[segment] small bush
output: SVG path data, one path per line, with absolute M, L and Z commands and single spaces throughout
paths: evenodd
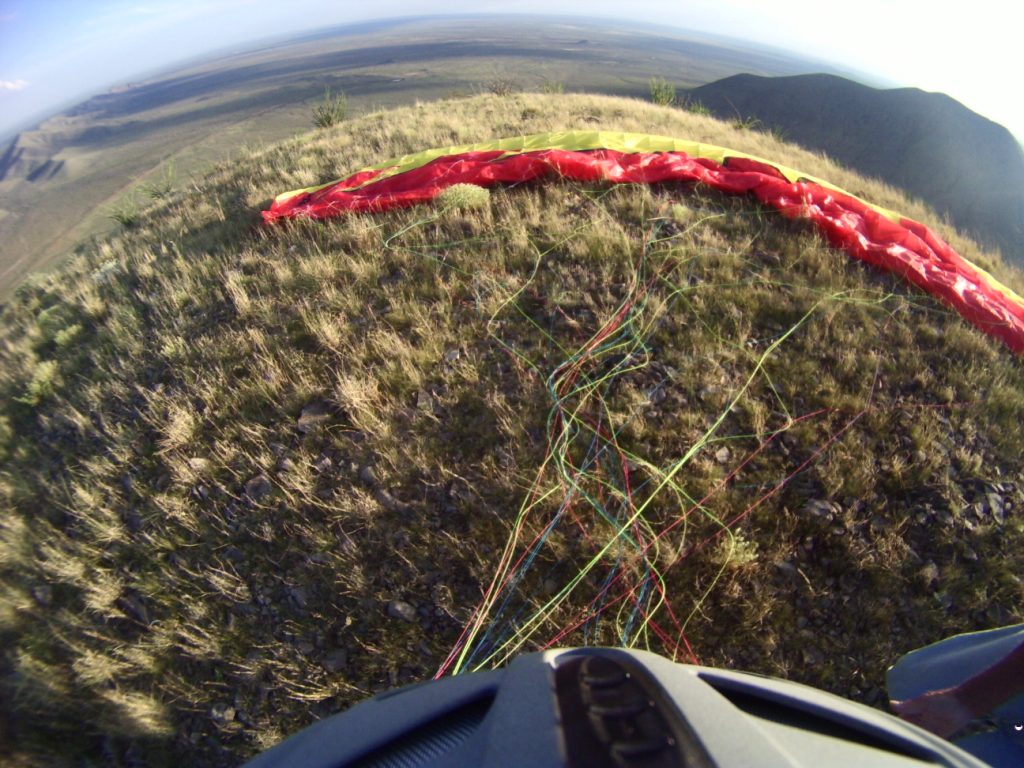
M 75 323 L 57 332 L 54 337 L 54 343 L 59 348 L 64 348 L 70 346 L 79 336 L 84 328 L 80 323 Z
M 331 90 L 327 88 L 322 102 L 313 108 L 313 121 L 315 126 L 321 128 L 329 127 L 342 122 L 346 118 L 348 109 L 347 96 L 344 92 L 332 97 Z
M 490 193 L 486 188 L 471 184 L 455 184 L 441 192 L 436 199 L 439 205 L 445 209 L 480 209 L 489 207 Z
M 547 94 L 562 94 L 565 90 L 564 84 L 562 82 L 545 79 L 541 85 L 541 92 Z
M 55 390 L 55 380 L 58 374 L 58 362 L 51 360 L 40 362 L 36 367 L 26 389 L 25 395 L 16 399 L 20 402 L 33 406 L 38 405 L 40 401 L 54 394 Z
M 745 538 L 741 533 L 732 537 L 723 539 L 714 553 L 713 560 L 723 568 L 733 570 L 756 563 L 758 558 L 758 542 Z
M 738 118 L 732 122 L 731 126 L 739 130 L 756 130 L 761 126 L 761 122 L 757 118 L 750 116 L 743 118 Z
M 652 101 L 656 104 L 663 106 L 671 106 L 675 104 L 676 98 L 676 89 L 674 85 L 663 78 L 652 78 L 650 81 L 650 94 Z
M 132 229 L 139 225 L 140 219 L 140 211 L 137 203 L 134 198 L 126 200 L 110 209 L 107 217 L 118 223 L 125 229 Z
M 58 304 L 41 311 L 36 318 L 36 324 L 43 342 L 47 344 L 54 341 L 60 332 L 69 324 L 70 316 L 64 305 Z
M 712 116 L 711 110 L 700 102 L 701 101 L 689 101 L 685 102 L 684 107 L 688 112 L 695 114 L 709 117 Z
M 512 95 L 519 90 L 519 84 L 514 80 L 504 76 L 497 76 L 486 83 L 486 89 L 491 93 L 498 96 L 505 97 Z
M 155 201 L 167 197 L 173 188 L 175 178 L 174 165 L 171 163 L 166 166 L 163 173 L 157 180 L 147 184 L 142 185 L 141 190 L 144 195 L 148 198 Z

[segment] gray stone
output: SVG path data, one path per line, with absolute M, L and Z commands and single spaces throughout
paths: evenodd
M 228 703 L 216 703 L 211 709 L 211 718 L 218 722 L 230 722 L 234 720 L 236 716 L 236 709 Z
M 31 591 L 33 597 L 40 606 L 45 608 L 51 606 L 53 597 L 52 588 L 46 584 L 33 587 Z
M 775 562 L 775 567 L 783 574 L 787 576 L 794 577 L 798 575 L 797 567 L 793 564 L 785 560 Z
M 297 422 L 297 427 L 300 432 L 307 435 L 320 429 L 330 422 L 333 418 L 333 410 L 328 402 L 322 401 L 315 401 L 306 405 L 302 410 Z
M 416 406 L 420 411 L 427 412 L 433 412 L 435 405 L 433 396 L 428 392 L 424 390 L 418 390 L 416 398 Z
M 245 485 L 245 492 L 248 497 L 254 501 L 260 501 L 271 493 L 272 487 L 270 480 L 262 473 L 248 480 Z
M 397 618 L 407 622 L 414 623 L 417 618 L 416 609 L 410 604 L 401 600 L 392 600 L 388 605 L 388 615 L 393 618 Z
M 287 588 L 287 594 L 290 600 L 300 609 L 306 609 L 308 602 L 308 596 L 306 588 L 299 586 Z
M 360 468 L 358 474 L 359 479 L 366 485 L 371 487 L 376 486 L 378 481 L 372 465 L 368 464 Z
M 210 462 L 208 459 L 200 457 L 190 457 L 187 461 L 189 467 L 194 473 L 201 474 L 207 472 L 210 467 Z
M 825 500 L 815 500 L 808 501 L 804 508 L 805 513 L 821 519 L 830 520 L 834 517 L 835 511 L 834 505 Z
M 940 574 L 938 566 L 932 561 L 928 561 L 917 573 L 926 586 L 930 586 L 934 584 L 938 581 Z
M 348 666 L 348 651 L 345 649 L 335 649 L 327 654 L 321 662 L 321 664 L 326 671 L 330 673 L 337 673 L 342 671 Z

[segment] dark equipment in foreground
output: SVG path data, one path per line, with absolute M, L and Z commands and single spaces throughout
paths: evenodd
M 245 768 L 449 768 L 457 766 L 637 768 L 707 768 L 824 766 L 839 767 L 981 766 L 985 765 L 942 739 L 884 713 L 805 686 L 776 679 L 678 663 L 644 651 L 586 648 L 535 653 L 518 657 L 504 669 L 455 676 L 386 692 L 314 725 L 248 762 Z

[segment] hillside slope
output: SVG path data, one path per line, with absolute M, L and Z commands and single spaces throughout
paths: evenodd
M 1005 128 L 978 115 L 944 94 L 925 92 L 915 88 L 880 90 L 837 76 L 822 74 L 766 78 L 742 73 L 688 91 L 687 99 L 700 103 L 724 120 L 756 119 L 764 127 L 779 131 L 790 141 L 825 153 L 860 173 L 883 180 L 919 197 L 977 240 L 1001 248 L 1005 259 L 1024 266 L 1024 150 Z
M 347 94 L 352 113 L 441 98 L 454 93 L 481 93 L 493 86 L 535 88 L 556 83 L 568 90 L 635 96 L 645 94 L 652 74 L 676 72 L 690 86 L 742 71 L 779 75 L 812 70 L 822 65 L 755 51 L 719 38 L 708 40 L 626 25 L 547 17 L 465 17 L 392 19 L 378 24 L 345 26 L 200 61 L 95 96 L 0 145 L 0 301 L 27 274 L 52 268 L 82 239 L 111 232 L 110 212 L 134 208 L 133 198 L 146 198 L 168 178 L 180 187 L 243 147 L 277 142 L 311 127 L 310 107 L 322 99 L 326 89 Z
M 931 299 L 830 249 L 800 221 L 785 221 L 750 201 L 672 185 L 612 188 L 545 181 L 393 213 L 267 228 L 258 213 L 280 191 L 311 185 L 413 150 L 551 130 L 601 128 L 689 137 L 776 159 L 932 224 L 932 215 L 893 191 L 772 138 L 696 115 L 630 100 L 578 95 L 513 95 L 451 100 L 371 115 L 246 156 L 144 212 L 139 227 L 84 249 L 57 274 L 22 285 L 0 315 L 0 723 L 0 758 L 13 765 L 231 765 L 309 722 L 378 691 L 433 675 L 454 646 L 509 545 L 513 556 L 533 551 L 467 656 L 471 668 L 552 643 L 634 645 L 690 660 L 789 677 L 883 707 L 883 670 L 898 654 L 952 632 L 1022 620 L 1024 370 L 1018 360 Z M 939 225 L 960 251 L 1022 293 L 1022 276 Z

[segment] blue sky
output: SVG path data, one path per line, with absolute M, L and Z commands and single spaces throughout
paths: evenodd
M 802 0 L 634 0 L 628 3 L 599 0 L 507 0 L 503 2 L 380 0 L 370 3 L 270 0 L 0 0 L 0 134 L 30 118 L 39 118 L 114 85 L 205 52 L 281 34 L 370 19 L 438 13 L 487 12 L 556 13 L 618 17 L 728 35 L 814 56 L 897 83 L 945 92 L 1024 138 L 1024 103 L 1016 77 L 1021 70 L 1016 17 L 1004 0 L 977 0 L 969 4 L 932 0 L 864 0 L 842 3 Z

